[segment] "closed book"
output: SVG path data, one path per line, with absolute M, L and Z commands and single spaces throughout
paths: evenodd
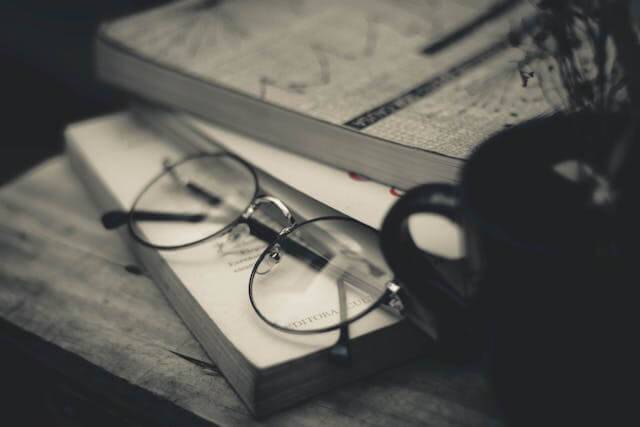
M 312 1 L 251 0 L 230 2 L 198 0 L 183 0 L 102 25 L 96 41 L 96 71 L 101 79 L 149 100 L 184 111 L 290 151 L 404 189 L 429 181 L 455 181 L 460 166 L 477 144 L 495 132 L 550 110 L 524 50 L 510 45 L 532 11 L 529 3 L 512 0 L 498 2 L 514 6 L 498 8 L 506 13 L 492 14 L 494 1 L 399 2 L 390 0 Z M 474 29 L 448 47 L 434 52 L 428 47 L 464 26 Z
M 133 240 L 125 229 L 123 235 L 146 270 L 248 408 L 259 417 L 294 404 L 348 382 L 409 359 L 423 352 L 430 344 L 429 339 L 405 319 L 387 310 L 377 309 L 350 325 L 352 360 L 350 365 L 337 364 L 328 354 L 338 338 L 338 332 L 298 335 L 278 331 L 261 320 L 250 305 L 248 287 L 251 266 L 260 252 L 261 242 L 248 239 L 239 251 L 221 251 L 220 240 L 213 239 L 192 247 L 174 251 L 161 251 L 141 245 Z M 128 113 L 119 113 L 72 125 L 66 130 L 67 151 L 74 169 L 103 211 L 127 210 L 146 183 L 163 170 L 163 161 L 180 159 L 185 152 L 134 120 Z M 310 218 L 337 213 L 332 209 L 258 170 L 263 193 L 282 198 L 299 218 Z M 314 322 L 318 316 L 311 312 L 301 318 L 301 322 Z M 300 310 L 282 303 L 282 310 Z

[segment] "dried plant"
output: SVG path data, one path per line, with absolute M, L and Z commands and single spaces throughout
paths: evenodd
M 629 83 L 638 62 L 632 56 L 638 52 L 637 38 L 633 28 L 630 0 L 578 0 L 556 1 L 543 0 L 537 3 L 538 13 L 535 24 L 520 43 L 526 54 L 525 63 L 534 64 L 537 76 L 549 101 L 565 111 L 617 111 L 630 109 L 632 93 Z
M 624 0 L 569 0 L 563 1 L 543 0 L 536 3 L 538 13 L 530 30 L 515 42 L 526 52 L 520 74 L 536 76 L 547 100 L 559 110 L 569 113 L 587 111 L 597 113 L 623 112 L 632 116 L 629 127 L 620 138 L 606 137 L 615 133 L 607 127 L 607 121 L 603 120 L 601 132 L 597 135 L 585 135 L 584 151 L 581 155 L 583 181 L 592 181 L 594 188 L 594 203 L 615 205 L 616 193 L 616 183 L 624 172 L 633 154 L 638 135 L 634 118 L 640 117 L 640 49 L 634 12 L 640 8 L 640 1 Z

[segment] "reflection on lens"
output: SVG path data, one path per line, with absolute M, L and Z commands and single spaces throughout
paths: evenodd
M 179 247 L 203 240 L 221 231 L 241 215 L 252 201 L 256 191 L 256 180 L 254 174 L 243 162 L 228 154 L 227 153 L 193 156 L 174 165 L 165 165 L 165 172 L 157 178 L 143 191 L 134 204 L 130 219 L 130 226 L 135 236 L 142 241 L 159 248 L 170 248 Z
M 387 283 L 392 277 L 379 248 L 378 235 L 374 230 L 358 222 L 345 218 L 322 218 L 301 224 L 267 248 L 254 268 L 250 288 L 252 302 L 259 315 L 270 324 L 294 332 L 316 332 L 335 328 L 367 311 L 384 294 Z

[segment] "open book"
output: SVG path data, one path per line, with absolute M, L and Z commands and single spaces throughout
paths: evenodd
M 551 110 L 535 77 L 525 84 L 520 69 L 525 53 L 510 45 L 508 34 L 519 31 L 532 11 L 529 2 L 514 0 L 451 0 L 421 1 L 365 0 L 263 0 L 229 1 L 183 0 L 103 25 L 97 39 L 97 72 L 102 79 L 152 101 L 183 110 L 299 154 L 405 189 L 424 182 L 456 180 L 458 167 L 476 145 L 495 132 Z M 434 53 L 425 47 L 468 22 L 484 22 L 451 46 Z
M 248 285 L 251 268 L 265 243 L 249 236 L 237 250 L 223 250 L 217 238 L 193 247 L 175 251 L 159 251 L 136 244 L 125 232 L 135 253 L 172 305 L 251 411 L 261 416 L 303 400 L 331 388 L 420 354 L 429 344 L 427 337 L 398 315 L 377 309 L 351 325 L 353 362 L 351 367 L 341 366 L 330 360 L 328 350 L 337 340 L 338 332 L 302 336 L 281 332 L 265 324 L 251 307 L 248 294 Z M 143 186 L 161 171 L 164 158 L 176 160 L 185 155 L 182 151 L 135 121 L 129 114 L 123 113 L 95 119 L 70 126 L 66 131 L 67 151 L 75 170 L 103 210 L 128 209 Z M 282 198 L 300 218 L 312 218 L 337 212 L 259 171 L 264 191 Z M 302 313 L 303 307 L 288 307 L 283 303 L 281 310 L 290 310 L 292 322 L 299 318 L 315 321 L 315 313 Z M 334 310 L 328 302 L 327 310 Z

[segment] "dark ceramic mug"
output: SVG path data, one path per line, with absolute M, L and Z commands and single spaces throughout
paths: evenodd
M 462 170 L 460 184 L 426 184 L 410 190 L 392 207 L 382 226 L 381 243 L 386 259 L 412 299 L 434 314 L 442 343 L 454 353 L 484 350 L 488 354 L 496 390 L 508 413 L 516 419 L 526 413 L 530 422 L 555 410 L 571 418 L 570 401 L 582 406 L 593 397 L 594 383 L 601 381 L 606 388 L 607 374 L 597 367 L 621 341 L 617 326 L 622 320 L 613 314 L 624 305 L 621 300 L 635 284 L 626 275 L 637 277 L 631 257 L 615 241 L 630 224 L 620 225 L 611 213 L 594 205 L 592 187 L 577 182 L 570 174 L 571 161 L 602 144 L 593 144 L 600 138 L 615 138 L 610 129 L 624 130 L 624 118 L 586 115 L 554 115 L 502 131 L 491 137 L 472 154 Z M 465 259 L 451 261 L 420 250 L 409 232 L 408 220 L 413 215 L 423 213 L 441 215 L 458 224 L 464 235 Z M 593 159 L 605 158 L 590 151 Z

